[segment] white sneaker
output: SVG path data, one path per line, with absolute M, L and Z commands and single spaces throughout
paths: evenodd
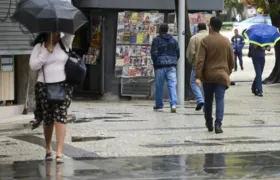
M 172 106 L 171 109 L 171 113 L 176 113 L 176 106 Z
M 161 108 L 153 107 L 154 111 L 157 112 L 163 112 L 163 109 Z

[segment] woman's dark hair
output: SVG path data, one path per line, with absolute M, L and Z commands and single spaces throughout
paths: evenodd
M 36 38 L 35 37 L 34 41 L 33 41 L 29 44 L 32 46 L 34 46 L 39 43 L 42 44 L 42 43 L 47 41 L 48 37 L 48 33 L 41 33 L 39 34 L 38 34 Z

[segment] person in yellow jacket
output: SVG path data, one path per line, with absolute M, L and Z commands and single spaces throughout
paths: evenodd
M 203 38 L 207 36 L 208 35 L 208 31 L 205 23 L 199 23 L 198 26 L 198 33 L 195 35 L 191 37 L 187 50 L 187 57 L 188 61 L 192 64 L 192 70 L 190 80 L 190 84 L 196 100 L 197 106 L 195 110 L 197 111 L 201 110 L 204 105 L 204 99 L 202 91 L 200 87 L 196 85 L 195 76 L 196 72 L 196 68 L 198 52 L 200 44 Z

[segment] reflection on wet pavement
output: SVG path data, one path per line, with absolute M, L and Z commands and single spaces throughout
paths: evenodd
M 114 180 L 120 179 L 125 180 L 134 180 L 139 179 L 144 180 L 155 179 L 176 180 L 189 179 L 187 180 L 226 179 L 280 179 L 280 152 L 247 152 L 245 153 L 231 153 L 209 154 L 170 156 L 133 157 L 121 158 L 97 159 L 85 159 L 81 160 L 69 159 L 65 159 L 65 163 L 61 165 L 57 165 L 55 162 L 35 161 L 15 162 L 12 164 L 4 164 L 0 165 L 0 179 L 20 179 L 33 180 L 45 179 L 49 180 L 53 179 L 60 180 L 96 179 L 101 180 L 101 179 Z

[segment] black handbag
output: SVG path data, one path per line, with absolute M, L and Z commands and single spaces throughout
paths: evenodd
M 62 86 L 58 83 L 46 83 L 44 68 L 43 66 L 42 69 L 44 79 L 44 83 L 46 92 L 47 102 L 50 104 L 61 104 L 65 101 L 67 93 L 67 88 Z
M 69 48 L 69 52 L 67 52 L 65 47 L 62 41 L 60 39 L 59 43 L 62 50 L 68 55 L 68 59 L 65 65 L 65 68 L 66 82 L 72 85 L 79 85 L 84 81 L 86 74 L 87 69 L 85 64 L 81 57 L 74 52 Z

